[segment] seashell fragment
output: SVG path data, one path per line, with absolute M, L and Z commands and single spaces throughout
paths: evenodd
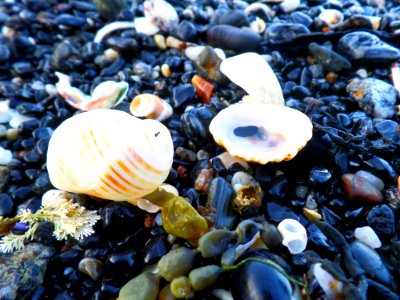
M 276 76 L 267 62 L 262 56 L 256 53 L 249 52 L 228 58 L 223 61 L 220 66 L 220 70 L 224 74 L 233 82 L 245 90 L 251 98 L 244 99 L 244 102 L 251 100 L 251 102 L 260 103 L 271 103 L 284 105 L 284 100 L 281 87 Z
M 179 22 L 179 18 L 177 13 L 175 9 L 172 5 L 167 2 L 163 0 L 148 0 L 143 3 L 144 13 L 145 17 L 147 18 L 162 31 L 169 32 L 175 28 L 176 28 Z
M 145 17 L 136 17 L 134 21 L 135 28 L 138 33 L 141 33 L 149 36 L 154 35 L 160 30 L 156 25 L 151 22 L 151 20 Z
M 122 101 L 126 95 L 129 87 L 128 83 L 124 82 L 105 81 L 97 86 L 93 91 L 91 96 L 85 94 L 79 89 L 71 86 L 70 81 L 70 77 L 60 72 L 55 73 L 59 80 L 56 86 L 58 93 L 65 99 L 68 104 L 77 109 L 87 111 L 95 109 L 102 109 L 114 107 Z
M 193 86 L 195 87 L 196 91 L 197 94 L 204 104 L 209 104 L 210 100 L 214 87 L 212 84 L 201 77 L 197 75 L 193 76 L 193 77 L 191 81 Z
M 117 21 L 108 24 L 101 28 L 96 34 L 94 39 L 94 43 L 101 43 L 105 36 L 114 31 L 124 29 L 135 28 L 135 24 L 134 22 L 122 21 Z
M 308 239 L 306 230 L 302 224 L 297 221 L 293 219 L 285 219 L 279 223 L 277 227 L 278 230 L 282 236 L 283 239 L 282 244 L 287 247 L 291 254 L 297 254 L 302 252 L 306 248 Z
M 47 155 L 47 167 L 51 183 L 57 188 L 69 192 L 86 194 L 110 200 L 121 201 L 131 200 L 140 198 L 154 191 L 167 177 L 172 166 L 173 152 L 173 143 L 168 129 L 158 121 L 152 120 L 140 120 L 122 111 L 101 109 L 75 115 L 62 123 L 54 132 L 49 143 Z
M 312 124 L 306 115 L 294 109 L 289 108 L 282 105 L 270 104 L 249 104 L 241 103 L 232 105 L 222 110 L 218 114 L 211 122 L 209 128 L 217 144 L 225 148 L 232 156 L 241 158 L 247 161 L 263 164 L 270 162 L 278 162 L 292 159 L 306 144 L 312 138 Z
M 318 18 L 322 21 L 326 23 L 330 28 L 333 28 L 342 23 L 344 18 L 342 12 L 338 11 L 340 10 L 332 9 L 324 9 L 320 14 Z
M 335 278 L 328 272 L 323 269 L 321 263 L 315 263 L 311 268 L 314 276 L 325 293 L 328 299 L 331 300 L 339 299 L 343 298 L 341 297 L 343 289 L 343 283 L 338 280 Z
M 167 119 L 172 115 L 173 111 L 171 105 L 162 99 L 155 95 L 151 94 L 142 94 L 135 97 L 132 101 L 130 105 L 130 112 L 136 117 L 145 117 L 149 119 L 153 119 L 161 122 Z

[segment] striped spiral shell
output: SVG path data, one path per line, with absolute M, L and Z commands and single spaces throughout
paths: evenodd
M 79 114 L 72 117 L 63 122 L 55 131 L 50 141 L 47 156 L 47 167 L 51 182 L 56 188 L 70 192 L 86 194 L 110 200 L 121 201 L 137 199 L 154 191 L 168 176 L 173 161 L 173 143 L 168 129 L 158 121 L 152 120 L 141 120 L 121 111 L 104 109 L 100 109 Z

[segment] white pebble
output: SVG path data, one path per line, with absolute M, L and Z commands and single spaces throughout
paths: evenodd
M 9 109 L 8 102 L 4 101 L 0 102 L 0 123 L 8 123 L 10 121 L 11 117 L 11 115 Z
M 0 148 L 0 165 L 7 165 L 11 163 L 12 159 L 12 152 L 9 150 L 5 149 L 1 147 Z
M 374 249 L 381 247 L 381 242 L 379 238 L 373 229 L 369 226 L 365 226 L 363 227 L 359 227 L 355 229 L 355 235 L 356 239 L 357 239 L 370 247 Z
M 134 22 L 135 26 L 137 32 L 140 33 L 150 36 L 151 36 L 159 32 L 159 28 L 151 22 L 148 18 L 144 17 L 137 17 L 139 18 L 135 18 Z
M 35 118 L 28 116 L 17 113 L 19 112 L 13 111 L 12 111 L 11 115 L 11 119 L 9 123 L 12 128 L 18 128 L 19 125 L 25 121 L 30 120 Z
M 292 12 L 296 10 L 300 5 L 300 0 L 285 0 L 280 4 L 282 8 L 285 12 Z
M 277 228 L 283 238 L 282 243 L 285 247 L 286 246 L 291 254 L 297 254 L 302 252 L 306 249 L 308 239 L 306 230 L 302 224 L 297 221 L 293 219 L 284 219 L 278 224 Z

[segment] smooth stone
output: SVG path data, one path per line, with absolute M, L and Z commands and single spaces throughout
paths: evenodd
M 36 148 L 35 148 L 39 155 L 43 156 L 46 155 L 47 152 L 50 139 L 50 137 L 46 137 L 48 138 L 43 138 L 38 140 L 36 144 Z
M 12 160 L 12 156 L 13 156 L 11 151 L 3 148 L 4 147 L 0 147 L 0 165 L 8 165 L 10 164 Z
M 399 59 L 400 57 L 400 51 L 394 47 L 382 41 L 376 36 L 372 34 L 367 32 L 360 31 L 346 34 L 339 40 L 337 44 L 338 50 L 348 57 L 352 60 L 359 61 L 371 64 L 371 63 L 380 64 L 388 64 Z
M 191 22 L 187 20 L 184 20 L 179 23 L 177 28 L 176 31 L 176 35 L 180 40 L 185 41 L 193 41 L 196 39 L 197 35 L 197 30 L 194 24 Z
M 224 13 L 222 13 L 217 10 L 216 9 L 215 14 L 212 18 L 215 20 L 210 20 L 215 23 L 224 25 L 228 25 L 238 27 L 238 28 L 243 27 L 248 27 L 249 23 L 249 21 L 246 14 L 243 10 L 233 9 L 234 10 L 229 10 Z
M 260 35 L 252 30 L 247 28 L 238 28 L 233 26 L 227 25 L 217 25 L 210 28 L 207 32 L 207 40 L 210 45 L 214 46 L 219 48 L 232 50 L 240 53 L 252 51 L 256 51 L 259 47 L 262 41 L 262 39 Z
M 328 47 L 321 46 L 315 43 L 311 43 L 308 48 L 315 60 L 323 66 L 326 71 L 331 72 L 338 72 L 344 70 L 351 69 L 352 67 L 351 63 L 347 59 L 333 51 L 327 48 Z
M 391 238 L 396 232 L 396 221 L 394 213 L 392 209 L 388 205 L 384 204 L 385 205 L 378 205 L 373 207 L 369 212 L 367 216 L 367 221 L 369 226 L 375 231 L 377 235 L 383 238 Z
M 289 190 L 289 183 L 287 179 L 283 176 L 278 176 L 280 177 L 275 178 L 271 184 L 270 186 L 269 193 L 270 196 L 275 199 L 283 199 L 286 197 Z
M 396 171 L 391 165 L 389 162 L 382 158 L 374 155 L 375 156 L 367 156 L 359 155 L 360 159 L 367 169 L 371 170 L 372 173 L 379 174 L 379 176 L 384 180 L 389 180 L 393 183 L 397 182 L 398 175 Z
M 5 45 L 0 45 L 0 63 L 5 63 L 9 60 L 10 56 L 10 52 L 9 48 Z
M 48 127 L 41 127 L 34 130 L 33 130 L 32 134 L 33 138 L 37 141 L 41 139 L 47 138 L 51 138 L 51 137 L 53 133 L 53 129 Z
M 4 193 L 0 193 L 0 216 L 4 217 L 8 217 L 11 214 L 13 207 L 14 204 L 12 199 L 11 198 L 11 197 Z
M 110 20 L 115 19 L 118 15 L 123 9 L 128 7 L 126 0 L 94 0 L 94 4 L 96 5 L 96 9 L 101 16 L 106 19 Z
M 300 221 L 300 217 L 293 211 L 291 207 L 285 206 L 273 201 L 268 201 L 266 207 L 266 213 L 269 219 L 277 223 L 278 223 L 285 219 L 293 219 L 297 221 Z
M 118 253 L 114 253 L 108 256 L 106 264 L 107 272 L 112 272 L 118 277 L 128 278 L 132 278 L 136 274 L 138 274 L 141 270 L 142 263 L 140 257 L 140 253 L 136 250 L 132 249 L 127 251 Z
M 379 134 L 384 138 L 388 140 L 400 139 L 400 134 L 399 130 L 400 126 L 397 122 L 390 120 L 385 120 L 375 123 L 375 127 Z
M 264 35 L 265 40 L 272 44 L 276 44 L 288 42 L 300 35 L 310 33 L 310 30 L 305 26 L 301 24 L 297 24 L 273 23 L 267 29 Z
M 20 114 L 28 116 L 38 116 L 42 115 L 45 111 L 45 107 L 39 104 L 26 103 L 22 103 L 22 104 L 17 105 L 16 109 Z
M 173 88 L 173 99 L 174 107 L 177 108 L 188 102 L 190 102 L 194 97 L 196 93 L 195 87 L 193 85 L 189 84 L 183 84 L 185 85 L 180 85 Z
M 21 136 L 27 136 L 32 134 L 32 131 L 38 127 L 39 127 L 39 120 L 35 119 L 31 119 L 23 122 L 18 126 L 18 134 Z
M 33 148 L 35 144 L 35 140 L 32 138 L 26 138 L 21 141 L 21 146 L 25 149 L 31 149 Z M 16 144 L 15 142 L 14 146 Z
M 376 248 L 380 248 L 382 244 L 374 230 L 369 226 L 363 226 L 365 227 L 360 227 L 356 228 L 354 234 L 356 238 L 357 239 L 370 247 L 374 249 Z
M 153 264 L 158 262 L 161 258 L 163 256 L 169 252 L 170 246 L 168 242 L 165 237 L 161 236 L 158 236 L 147 241 L 145 245 L 143 256 L 143 259 L 146 264 Z
M 111 37 L 106 42 L 108 46 L 125 56 L 130 58 L 134 57 L 137 53 L 139 49 L 139 46 L 136 40 L 137 39 L 125 37 Z
M 304 13 L 299 11 L 292 12 L 290 16 L 294 24 L 295 23 L 302 24 L 308 28 L 313 24 L 313 20 L 311 17 Z
M 383 196 L 379 190 L 372 184 L 368 181 L 362 177 L 351 174 L 345 174 L 341 176 L 342 181 L 346 195 L 349 200 L 372 203 L 378 203 L 383 200 Z
M 38 194 L 43 194 L 47 191 L 53 188 L 53 187 L 50 181 L 49 177 L 47 173 L 44 173 L 37 178 L 32 186 L 32 191 Z
M 6 166 L 0 166 L 0 192 L 3 191 L 3 190 L 6 186 L 7 185 L 10 178 L 10 169 Z
M 85 25 L 86 24 L 86 20 L 85 18 L 77 17 L 73 15 L 67 14 L 59 14 L 55 19 L 56 24 L 59 25 L 60 25 L 73 28 L 79 28 Z
M 188 111 L 182 114 L 180 118 L 181 122 L 180 126 L 184 135 L 196 144 L 198 145 L 206 142 L 210 139 L 209 125 L 211 121 L 215 115 L 215 112 L 207 107 L 198 107 L 200 108 L 195 108 Z
M 102 274 L 104 267 L 103 263 L 99 260 L 95 258 L 84 258 L 79 262 L 78 267 L 79 271 L 87 275 L 92 279 L 96 281 L 99 279 Z
M 32 73 L 33 70 L 32 65 L 31 63 L 27 62 L 17 62 L 12 65 L 13 70 L 19 75 L 24 75 Z
M 355 173 L 355 175 L 363 178 L 373 185 L 380 191 L 382 191 L 384 188 L 384 183 L 381 179 L 374 175 L 366 171 L 360 170 Z
M 54 249 L 38 243 L 29 243 L 23 250 L 6 254 L 1 253 L 0 258 L 1 262 L 0 267 L 0 288 L 0 299 L 21 299 L 30 298 L 31 292 L 37 288 L 43 281 L 49 259 L 54 255 Z
M 350 246 L 351 253 L 354 259 L 359 263 L 361 268 L 366 272 L 368 277 L 390 287 L 394 287 L 394 282 L 392 276 L 378 254 L 375 250 L 360 242 L 354 241 Z
M 309 180 L 310 184 L 317 185 L 319 185 L 327 183 L 332 178 L 332 174 L 331 173 L 328 169 L 320 167 L 315 167 L 310 171 Z
M 351 97 L 359 104 L 360 108 L 364 110 L 368 114 L 372 115 L 377 118 L 391 118 L 395 114 L 394 107 L 396 102 L 396 98 L 398 93 L 396 89 L 391 85 L 381 80 L 373 78 L 362 79 L 354 78 L 349 83 L 346 88 L 347 92 L 349 92 Z

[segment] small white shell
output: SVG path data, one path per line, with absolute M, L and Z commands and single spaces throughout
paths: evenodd
M 155 190 L 166 178 L 172 165 L 173 153 L 173 143 L 168 129 L 158 121 L 152 120 L 141 120 L 121 111 L 100 109 L 79 114 L 72 117 L 63 122 L 54 132 L 50 141 L 47 156 L 47 167 L 51 183 L 59 189 L 75 193 L 82 193 L 110 200 L 123 201 L 141 198 Z
M 370 247 L 374 249 L 377 248 L 381 247 L 381 242 L 379 238 L 373 229 L 369 226 L 363 226 L 365 227 L 360 227 L 355 229 L 355 235 L 356 239 L 357 239 Z
M 103 27 L 97 32 L 95 37 L 94 40 L 95 43 L 99 43 L 103 40 L 105 36 L 112 32 L 116 30 L 120 30 L 124 29 L 135 28 L 135 24 L 134 22 L 122 21 L 116 21 L 118 22 L 113 22 L 108 24 Z
M 289 108 L 282 105 L 270 104 L 241 104 L 234 104 L 220 111 L 210 124 L 209 129 L 217 144 L 225 148 L 232 156 L 241 158 L 247 161 L 256 162 L 261 164 L 265 164 L 269 162 L 278 162 L 292 159 L 306 144 L 312 137 L 312 124 L 306 115 L 294 109 Z
M 342 299 L 343 283 L 338 280 L 335 278 L 321 267 L 321 263 L 316 263 L 311 267 L 314 276 L 325 293 L 328 299 L 331 300 L 335 300 Z
M 245 90 L 252 99 L 258 99 L 255 101 L 259 103 L 278 104 L 285 105 L 281 87 L 277 78 L 273 71 L 265 59 L 260 54 L 249 52 L 224 59 L 220 65 L 220 71 L 224 74 L 233 82 Z
M 137 32 L 140 33 L 150 36 L 156 34 L 160 29 L 147 18 L 145 17 L 136 17 L 134 21 L 135 27 Z
M 173 111 L 171 105 L 162 99 L 155 95 L 151 94 L 142 94 L 135 97 L 132 101 L 130 105 L 130 112 L 136 117 L 144 117 L 156 120 L 161 122 L 167 119 L 172 115 Z
M 285 219 L 278 224 L 277 228 L 281 235 L 283 239 L 282 244 L 287 247 L 291 254 L 297 254 L 302 252 L 306 248 L 308 239 L 306 230 L 302 224 L 297 221 L 293 219 Z
M 163 0 L 148 0 L 143 3 L 145 17 L 147 18 L 155 25 L 160 29 L 164 31 L 169 32 L 177 26 L 179 22 L 179 18 L 177 13 L 175 9 L 172 5 L 167 2 Z
M 75 108 L 86 111 L 96 109 L 113 107 L 119 104 L 126 95 L 129 87 L 128 83 L 124 82 L 105 81 L 99 84 L 93 91 L 91 96 L 85 94 L 79 89 L 71 86 L 70 81 L 70 77 L 60 72 L 54 72 L 59 79 L 59 80 L 56 86 L 58 92 L 65 100 L 68 104 Z
M 344 19 L 343 15 L 339 10 L 333 9 L 324 9 L 320 14 L 318 18 L 326 23 L 329 27 L 333 28 L 342 23 L 343 19 Z

